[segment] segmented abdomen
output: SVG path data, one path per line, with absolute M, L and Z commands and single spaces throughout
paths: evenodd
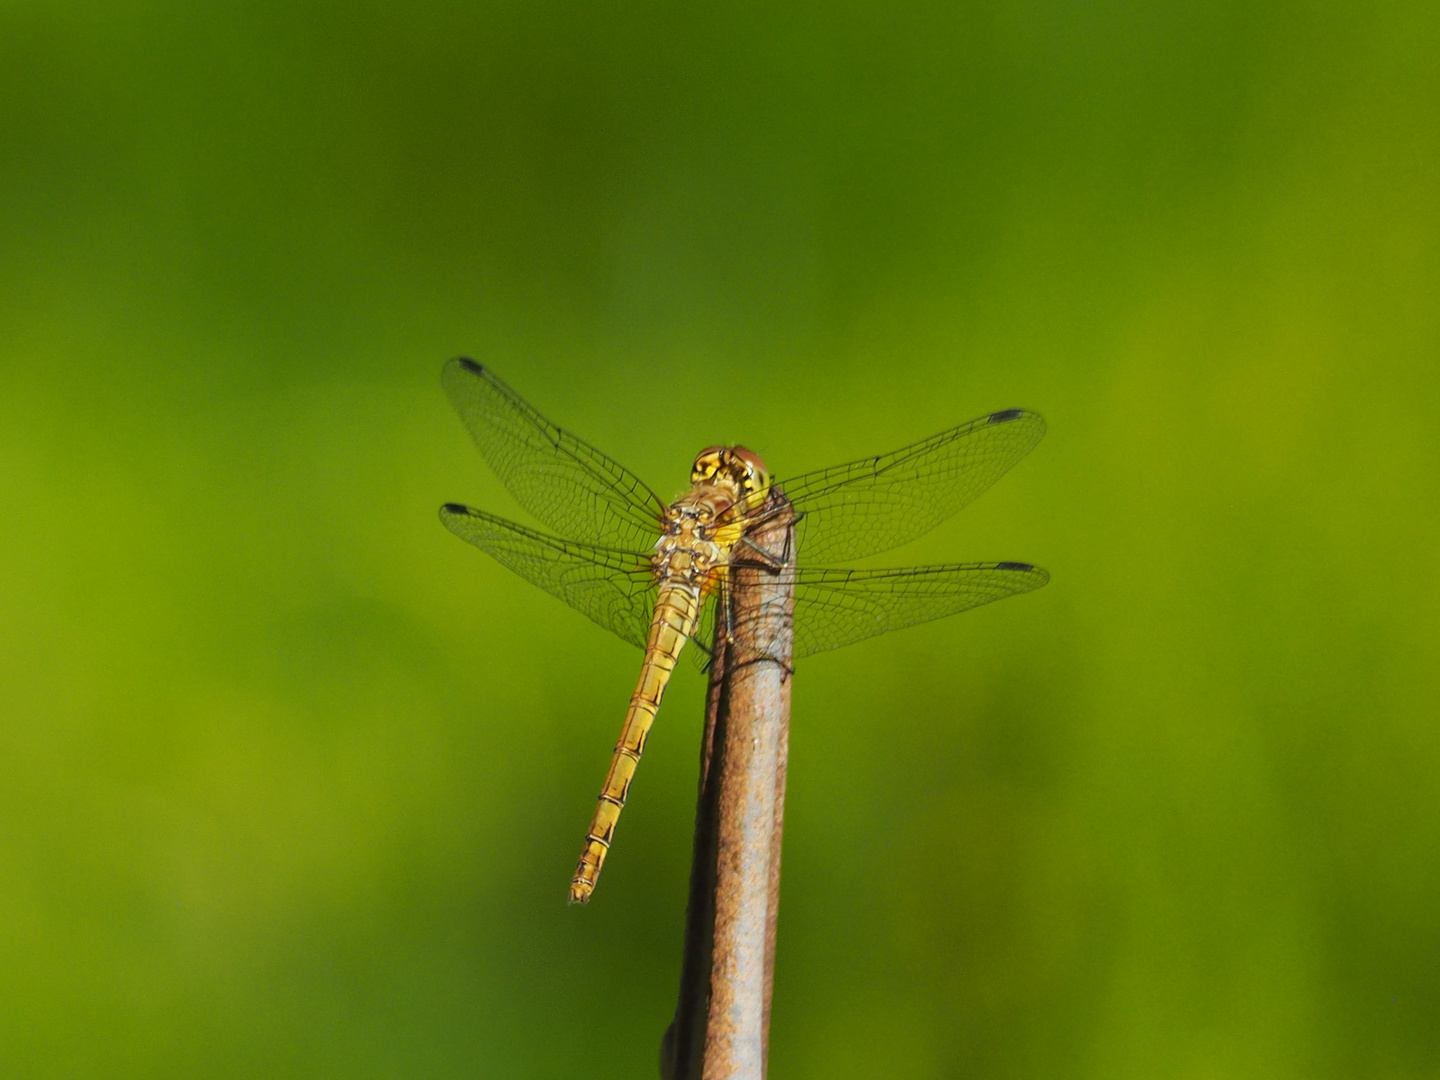
M 595 886 L 601 869 L 663 694 L 686 640 L 694 633 L 701 606 L 700 591 L 692 585 L 661 585 L 654 610 L 642 668 L 610 766 L 571 886 L 570 903 L 586 903 Z

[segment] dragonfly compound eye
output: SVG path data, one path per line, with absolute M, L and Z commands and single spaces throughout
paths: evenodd
M 732 453 L 737 467 L 736 474 L 742 490 L 745 494 L 755 496 L 754 502 L 760 502 L 768 493 L 770 482 L 768 471 L 761 458 L 753 452 L 741 446 L 733 447 Z
M 720 470 L 726 451 L 725 447 L 709 447 L 698 454 L 692 467 L 691 482 L 698 483 L 712 479 Z

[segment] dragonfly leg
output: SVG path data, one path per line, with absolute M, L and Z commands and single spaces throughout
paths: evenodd
M 793 568 L 793 530 L 787 529 L 782 550 L 778 555 L 748 536 L 742 536 L 732 548 L 730 569 L 746 568 L 764 571 L 767 575 L 778 576 Z M 788 672 L 791 665 L 766 642 L 757 641 L 737 642 L 735 634 L 735 615 L 733 605 L 727 602 L 725 609 L 727 643 L 742 650 L 751 660 L 770 660 L 780 664 Z M 748 637 L 755 638 L 753 631 Z
M 782 498 L 778 499 L 773 499 L 764 504 L 753 514 L 746 517 L 747 528 L 752 529 L 769 522 L 788 511 L 793 511 L 797 522 L 804 516 Z
M 779 555 L 769 552 L 757 544 L 747 536 L 742 536 L 734 547 L 738 548 L 743 545 L 751 553 L 749 558 L 736 559 L 732 551 L 731 565 L 748 566 L 757 566 L 773 573 L 779 573 L 790 563 L 789 540 L 787 535 L 785 550 Z
M 724 615 L 725 629 L 725 638 L 728 645 L 734 644 L 734 632 L 733 610 L 730 602 L 731 598 L 729 589 L 726 588 L 722 600 L 722 610 Z

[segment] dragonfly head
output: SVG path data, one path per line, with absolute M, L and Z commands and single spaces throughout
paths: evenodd
M 721 484 L 733 487 L 736 501 L 742 501 L 750 508 L 758 507 L 768 496 L 771 482 L 768 471 L 759 455 L 741 446 L 727 447 L 708 447 L 698 455 L 692 468 L 691 484 Z

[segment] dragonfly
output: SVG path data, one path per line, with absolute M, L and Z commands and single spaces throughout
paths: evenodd
M 708 446 L 693 461 L 690 488 L 670 504 L 621 464 L 547 419 L 487 367 L 462 356 L 443 368 L 442 385 L 483 457 L 521 507 L 554 532 L 541 531 L 456 502 L 443 505 L 439 517 L 451 532 L 644 652 L 641 670 L 569 891 L 570 903 L 587 903 L 593 893 L 666 688 L 686 642 L 694 640 L 702 658 L 715 647 L 715 634 L 728 634 L 731 570 L 742 564 L 784 568 L 794 584 L 793 659 L 837 648 L 886 632 L 934 620 L 1044 586 L 1049 574 L 1030 563 L 1014 561 L 861 569 L 835 566 L 892 549 L 935 529 L 983 492 L 1036 445 L 1046 431 L 1042 417 L 1023 408 L 992 412 L 892 452 L 775 482 L 760 456 L 742 446 Z M 793 519 L 793 543 L 783 552 L 766 551 L 746 537 L 787 500 Z

